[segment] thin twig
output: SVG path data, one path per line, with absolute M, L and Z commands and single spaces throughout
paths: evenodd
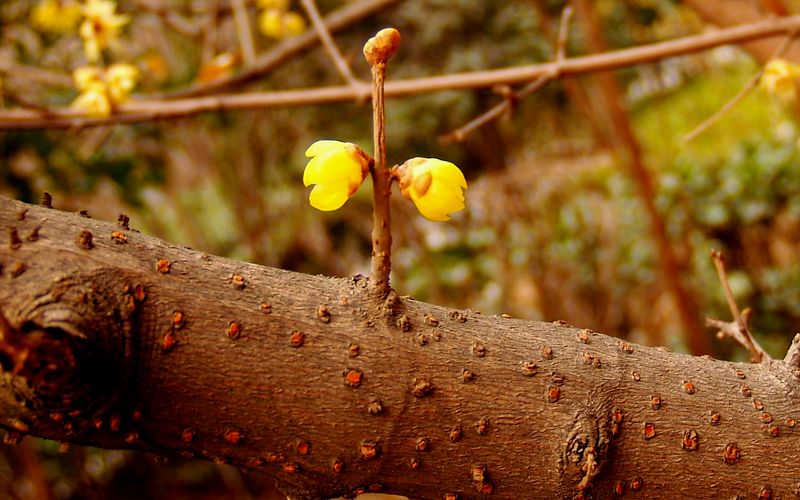
M 800 15 L 785 18 L 773 19 L 673 40 L 600 54 L 570 58 L 560 61 L 484 71 L 478 71 L 388 82 L 385 87 L 385 97 L 396 98 L 448 90 L 459 90 L 491 87 L 500 84 L 513 84 L 532 81 L 543 75 L 555 73 L 567 76 L 614 69 L 704 50 L 722 45 L 747 41 L 792 32 L 800 28 Z M 243 110 L 312 105 L 359 101 L 364 93 L 349 86 L 338 86 L 295 90 L 219 95 L 169 100 L 134 100 L 119 106 L 114 115 L 102 118 L 86 116 L 75 110 L 67 108 L 52 109 L 47 117 L 34 111 L 18 109 L 0 111 L 0 130 L 86 127 L 176 118 L 205 112 Z
M 364 55 L 371 67 L 373 82 L 372 103 L 373 113 L 374 162 L 370 167 L 373 185 L 373 218 L 371 274 L 372 286 L 380 298 L 384 298 L 390 293 L 391 250 L 392 240 L 390 210 L 390 202 L 392 178 L 386 163 L 384 92 L 387 63 L 399 46 L 400 40 L 399 32 L 391 27 L 380 31 L 364 45 Z
M 466 124 L 451 132 L 440 137 L 440 141 L 446 144 L 457 142 L 461 142 L 472 132 L 501 116 L 506 112 L 512 110 L 515 104 L 519 101 L 536 92 L 551 81 L 557 79 L 560 75 L 558 71 L 539 76 L 535 81 L 527 84 L 517 92 L 511 94 L 505 99 Z M 562 11 L 556 43 L 556 63 L 565 61 L 566 49 L 569 33 L 569 25 L 573 12 L 572 6 L 567 6 Z
M 733 295 L 725 267 L 723 255 L 717 250 L 712 250 L 710 254 L 713 261 L 725 295 L 728 306 L 735 321 L 725 322 L 711 318 L 706 318 L 706 325 L 717 328 L 721 337 L 730 337 L 738 342 L 749 351 L 753 362 L 772 359 L 753 337 L 749 327 L 749 321 L 752 311 L 748 308 L 740 311 Z
M 735 95 L 711 116 L 698 125 L 683 137 L 684 142 L 689 142 L 705 131 L 713 125 L 736 106 L 756 88 L 765 70 L 761 67 L 745 84 L 736 95 Z M 788 35 L 772 54 L 769 59 L 777 58 L 784 54 L 798 34 L 798 31 L 793 31 Z
M 216 51 L 218 31 L 217 26 L 217 18 L 219 10 L 218 0 L 211 0 L 208 6 L 208 10 L 202 15 L 203 35 L 201 58 L 204 64 L 208 62 L 213 58 Z
M 556 61 L 563 61 L 566 56 L 566 48 L 569 37 L 569 26 L 573 13 L 573 8 L 570 6 L 566 6 L 561 13 L 558 35 L 556 45 Z
M 313 27 L 326 51 L 333 62 L 337 70 L 344 80 L 350 85 L 356 87 L 363 85 L 354 75 L 350 67 L 336 45 L 321 16 L 314 0 L 299 0 L 309 18 Z
M 256 58 L 255 47 L 251 28 L 246 6 L 243 0 L 232 0 L 234 18 L 236 29 L 243 55 L 245 66 L 250 67 L 256 63 Z

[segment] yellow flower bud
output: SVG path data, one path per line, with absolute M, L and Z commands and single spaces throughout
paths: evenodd
M 305 186 L 316 184 L 310 193 L 309 202 L 313 207 L 323 211 L 331 211 L 340 208 L 348 199 L 354 195 L 368 174 L 372 158 L 354 144 L 331 140 L 322 140 L 314 143 L 306 151 L 305 156 L 311 158 L 304 171 L 303 180 Z
M 139 71 L 135 66 L 128 64 L 114 64 L 106 70 L 104 78 L 109 96 L 114 103 L 120 103 L 125 101 L 136 85 L 139 75 Z
M 787 101 L 795 100 L 797 91 L 796 86 L 797 79 L 800 74 L 800 66 L 783 59 L 772 59 L 765 66 L 759 82 L 760 86 L 768 93 L 781 99 Z
M 401 192 L 405 198 L 413 201 L 417 208 L 424 217 L 436 221 L 445 221 L 450 219 L 449 214 L 465 209 L 465 201 L 463 191 L 468 187 L 463 174 L 459 168 L 452 163 L 433 158 L 414 158 L 395 168 L 395 173 L 399 178 Z
M 106 117 L 110 115 L 111 111 L 111 103 L 107 94 L 105 84 L 101 81 L 97 81 L 89 84 L 85 90 L 71 103 L 71 108 L 82 111 L 89 115 L 100 117 Z
M 368 63 L 373 66 L 377 64 L 386 63 L 399 48 L 401 39 L 399 31 L 394 28 L 384 28 L 366 42 L 363 48 L 363 53 Z

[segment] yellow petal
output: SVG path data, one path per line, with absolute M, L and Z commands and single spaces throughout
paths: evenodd
M 71 105 L 73 108 L 84 112 L 91 116 L 105 117 L 110 115 L 111 111 L 111 104 L 105 89 L 105 85 L 101 82 L 97 82 L 91 85 L 74 100 Z
M 78 90 L 87 90 L 92 83 L 101 81 L 101 73 L 98 67 L 91 66 L 83 66 L 75 69 L 73 72 L 73 79 Z
M 114 64 L 107 70 L 104 78 L 111 98 L 115 102 L 119 103 L 125 101 L 130 93 L 135 88 L 139 75 L 139 71 L 135 66 L 128 64 Z
M 331 149 L 338 147 L 342 147 L 345 143 L 340 141 L 330 140 L 320 140 L 315 142 L 306 150 L 305 155 L 307 157 L 312 157 L 317 156 Z
M 341 208 L 349 198 L 346 185 L 340 183 L 336 185 L 317 184 L 312 190 L 309 197 L 310 204 L 315 208 L 322 211 L 332 211 Z

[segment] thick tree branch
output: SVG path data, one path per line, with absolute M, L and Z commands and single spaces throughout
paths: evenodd
M 544 63 L 493 70 L 470 72 L 387 82 L 385 94 L 388 99 L 449 90 L 458 90 L 489 87 L 500 84 L 514 84 L 532 81 L 544 75 L 568 76 L 618 68 L 700 51 L 722 45 L 792 33 L 800 28 L 800 15 L 755 23 L 628 49 Z M 221 95 L 169 100 L 138 100 L 119 106 L 116 114 L 106 118 L 86 117 L 71 109 L 55 109 L 48 113 L 19 109 L 0 111 L 0 130 L 52 128 L 75 128 L 176 118 L 206 112 L 312 105 L 364 100 L 370 93 L 370 86 L 355 87 L 349 85 L 308 89 Z M 218 85 L 216 80 L 208 85 Z
M 305 275 L 209 256 L 103 222 L 0 198 L 0 318 L 0 425 L 15 435 L 32 435 L 92 446 L 138 449 L 225 462 L 273 475 L 292 498 L 324 498 L 377 489 L 423 499 L 460 498 L 571 498 L 578 494 L 606 499 L 619 492 L 636 492 L 638 498 L 730 498 L 740 495 L 755 497 L 768 487 L 775 496 L 789 496 L 796 488 L 795 454 L 800 403 L 792 351 L 785 362 L 769 361 L 757 365 L 723 362 L 634 345 L 590 331 L 453 310 L 398 297 L 386 302 L 376 299 L 362 277 L 336 279 Z

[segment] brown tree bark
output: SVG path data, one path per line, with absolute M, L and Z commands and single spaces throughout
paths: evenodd
M 375 489 L 420 498 L 607 498 L 621 492 L 637 498 L 727 498 L 759 495 L 769 487 L 773 496 L 793 494 L 797 488 L 796 456 L 800 414 L 795 349 L 783 360 L 756 365 L 731 363 L 634 345 L 587 330 L 449 309 L 394 295 L 378 303 L 361 275 L 346 279 L 304 275 L 201 254 L 105 222 L 0 198 L 0 305 L 2 384 L 0 391 L 0 425 L 10 432 L 108 448 L 128 448 L 214 460 L 274 475 L 291 498 L 327 498 Z

